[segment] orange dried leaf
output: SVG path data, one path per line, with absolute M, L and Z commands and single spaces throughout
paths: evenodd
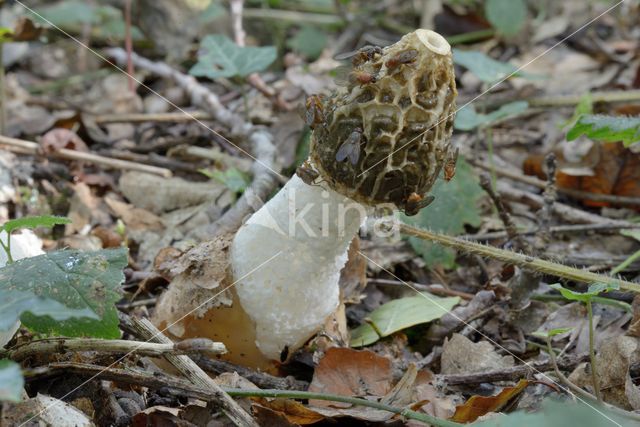
M 324 419 L 324 416 L 308 408 L 302 404 L 294 400 L 278 398 L 271 400 L 260 398 L 252 406 L 260 425 L 267 425 L 262 418 L 267 418 L 272 419 L 274 414 L 270 414 L 268 411 L 276 412 L 277 416 L 282 417 L 291 424 L 296 425 L 307 425 L 316 423 Z M 265 412 L 264 409 L 270 410 Z
M 450 420 L 464 423 L 472 422 L 481 416 L 486 415 L 487 413 L 500 411 L 503 408 L 514 398 L 518 396 L 531 382 L 522 378 L 514 387 L 505 387 L 498 395 L 489 397 L 474 395 L 465 404 L 458 406 L 454 415 Z

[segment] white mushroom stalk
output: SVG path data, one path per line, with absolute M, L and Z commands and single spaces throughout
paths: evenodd
M 270 359 L 278 360 L 284 348 L 298 348 L 321 327 L 326 319 L 336 308 L 339 302 L 339 290 L 338 283 L 340 272 L 347 259 L 347 250 L 366 214 L 364 207 L 332 190 L 319 185 L 308 185 L 295 175 L 278 193 L 243 225 L 236 235 L 231 248 L 230 259 L 234 278 L 246 277 L 236 285 L 236 291 L 243 308 L 255 323 L 257 344 L 261 352 Z
M 231 246 L 230 263 L 240 304 L 255 325 L 256 344 L 262 355 L 278 361 L 285 350 L 289 353 L 301 346 L 320 329 L 339 304 L 339 274 L 346 261 L 348 247 L 371 206 L 387 205 L 413 215 L 430 200 L 426 194 L 451 154 L 450 145 L 456 94 L 450 46 L 442 36 L 429 30 L 418 30 L 405 36 L 397 43 L 384 49 L 369 47 L 361 49 L 352 58 L 353 65 L 347 86 L 327 98 L 313 96 L 307 102 L 307 122 L 313 129 L 310 158 L 282 190 L 251 217 L 238 231 Z

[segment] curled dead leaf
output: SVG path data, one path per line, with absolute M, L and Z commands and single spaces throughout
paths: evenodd
M 465 423 L 473 422 L 480 417 L 491 412 L 497 412 L 503 410 L 517 398 L 530 383 L 527 379 L 521 379 L 514 387 L 505 387 L 497 396 L 483 396 L 475 395 L 468 399 L 466 403 L 457 407 L 454 416 L 450 419 L 453 421 Z

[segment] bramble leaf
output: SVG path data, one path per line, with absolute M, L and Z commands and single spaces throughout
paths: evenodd
M 252 73 L 265 70 L 276 58 L 276 49 L 274 46 L 256 47 L 242 47 L 237 45 L 227 37 L 223 35 L 208 35 L 201 41 L 200 48 L 198 55 L 198 62 L 190 69 L 189 73 L 194 76 L 203 77 L 214 79 L 220 77 L 245 77 Z
M 378 333 L 369 323 L 364 323 L 351 332 L 351 346 L 358 347 L 372 344 L 382 337 L 388 336 L 396 332 L 415 325 L 429 322 L 438 319 L 451 310 L 459 301 L 459 297 L 440 298 L 424 292 L 419 295 L 397 299 L 384 304 L 373 311 L 369 317 L 377 329 Z
M 92 252 L 70 251 L 59 251 L 19 260 L 0 269 L 0 299 L 2 307 L 0 311 L 0 329 L 8 330 L 19 318 L 26 327 L 38 333 L 68 336 L 89 336 L 103 338 L 116 338 L 120 335 L 115 304 L 120 298 L 120 285 L 124 279 L 123 269 L 128 263 L 127 249 L 123 248 L 109 250 L 101 250 Z
M 583 134 L 592 139 L 607 142 L 615 142 L 622 141 L 625 146 L 629 146 L 636 143 L 640 142 L 640 117 L 611 116 L 583 114 L 578 119 L 574 125 L 567 133 L 567 140 L 571 141 L 576 139 Z

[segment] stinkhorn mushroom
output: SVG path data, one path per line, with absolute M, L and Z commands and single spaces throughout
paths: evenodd
M 450 46 L 442 36 L 430 30 L 420 29 L 405 36 L 396 43 L 383 49 L 363 47 L 353 58 L 353 74 L 348 84 L 326 98 L 314 96 L 307 103 L 307 122 L 313 129 L 309 158 L 279 192 L 243 224 L 229 244 L 229 267 L 226 282 L 235 284 L 232 296 L 235 307 L 215 308 L 183 320 L 179 334 L 206 336 L 226 343 L 231 361 L 264 367 L 258 360 L 281 360 L 283 352 L 291 354 L 317 332 L 339 304 L 339 274 L 346 261 L 349 245 L 372 207 L 383 205 L 414 214 L 430 200 L 427 194 L 447 160 L 453 155 L 450 145 L 455 109 L 456 90 Z M 233 321 L 242 321 L 244 325 L 233 325 Z M 165 297 L 161 304 L 170 304 Z

